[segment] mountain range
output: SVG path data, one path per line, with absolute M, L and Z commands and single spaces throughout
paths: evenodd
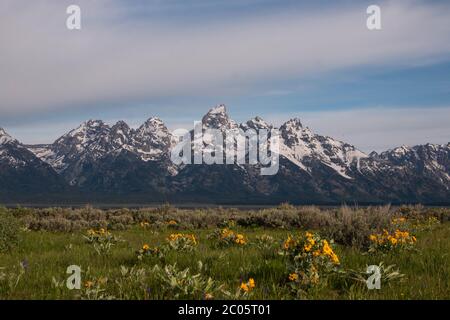
M 13 138 L 0 128 L 0 203 L 43 203 L 47 204 L 72 203 L 124 203 L 147 204 L 159 202 L 235 204 L 273 204 L 286 201 L 301 204 L 340 204 L 344 202 L 366 204 L 389 203 L 407 203 L 450 204 L 450 143 L 398 147 L 381 153 L 374 152 L 367 154 L 348 143 L 314 133 L 297 118 L 290 119 L 278 128 L 280 133 L 279 172 L 271 176 L 261 176 L 258 165 L 240 164 L 218 165 L 174 165 L 169 156 L 176 140 L 160 118 L 152 117 L 135 130 L 122 121 L 110 126 L 99 120 L 88 120 L 50 144 L 40 145 L 25 145 Z M 203 129 L 269 129 L 275 127 L 258 117 L 240 124 L 230 118 L 224 105 L 219 105 L 210 110 L 202 119 Z

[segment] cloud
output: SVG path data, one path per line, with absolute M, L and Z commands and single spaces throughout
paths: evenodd
M 356 67 L 417 64 L 447 57 L 450 52 L 449 36 L 450 32 L 450 6 L 413 1 L 390 1 L 381 3 L 383 31 L 369 32 L 365 25 L 365 6 L 357 5 L 340 9 L 306 12 L 274 12 L 217 21 L 203 25 L 180 22 L 174 25 L 134 18 L 121 2 L 102 0 L 96 1 L 78 0 L 83 16 L 82 31 L 68 31 L 65 27 L 67 1 L 30 1 L 3 0 L 0 5 L 0 31 L 2 46 L 0 65 L 0 117 L 98 105 L 103 105 L 180 95 L 223 95 L 251 90 L 263 81 L 276 81 Z

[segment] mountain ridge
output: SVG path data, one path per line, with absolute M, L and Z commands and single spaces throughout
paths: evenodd
M 345 201 L 378 203 L 395 202 L 447 202 L 450 197 L 450 144 L 427 144 L 410 147 L 402 146 L 378 153 L 367 154 L 348 143 L 315 133 L 309 128 L 304 126 L 299 118 L 289 119 L 279 127 L 280 135 L 280 170 L 275 176 L 259 176 L 259 165 L 174 165 L 169 158 L 176 139 L 159 117 L 151 117 L 135 130 L 122 121 L 109 125 L 100 120 L 87 120 L 49 144 L 35 145 L 23 145 L 0 128 L 0 190 L 7 190 L 3 194 L 21 194 L 21 187 L 8 190 L 8 183 L 3 177 L 8 171 L 8 179 L 14 179 L 14 171 L 25 157 L 29 160 L 26 164 L 39 167 L 45 176 L 57 177 L 58 183 L 54 187 L 64 190 L 71 189 L 83 201 L 90 201 L 96 195 L 101 198 L 115 198 L 120 195 L 125 203 L 129 199 L 140 202 L 166 201 L 230 203 L 237 202 L 274 203 L 282 201 L 324 203 L 341 203 Z M 225 130 L 271 129 L 275 127 L 258 116 L 239 124 L 229 117 L 225 105 L 221 104 L 209 110 L 202 118 L 202 128 Z M 15 151 L 5 151 L 8 146 L 15 146 Z

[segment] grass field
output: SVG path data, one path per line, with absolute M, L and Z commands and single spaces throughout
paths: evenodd
M 89 243 L 85 236 L 91 225 L 68 231 L 52 231 L 50 222 L 46 227 L 34 228 L 30 218 L 37 213 L 30 211 L 11 212 L 13 216 L 22 223 L 17 244 L 0 254 L 0 299 L 9 299 L 236 299 L 450 299 L 450 222 L 445 221 L 421 228 L 417 228 L 426 218 L 411 217 L 411 211 L 406 212 L 405 219 L 416 221 L 415 228 L 408 227 L 417 239 L 412 248 L 395 248 L 391 250 L 368 252 L 370 246 L 357 231 L 348 227 L 359 222 L 346 221 L 352 214 L 358 215 L 357 209 L 345 209 L 350 211 L 343 215 L 345 224 L 338 227 L 326 223 L 322 228 L 312 228 L 317 222 L 269 226 L 264 222 L 244 223 L 246 215 L 267 216 L 262 213 L 235 213 L 225 219 L 222 224 L 211 221 L 201 227 L 193 227 L 192 223 L 183 222 L 183 218 L 207 213 L 184 212 L 172 214 L 170 208 L 161 213 L 151 212 L 167 222 L 161 223 L 141 216 L 116 230 L 105 231 L 109 240 Z M 292 272 L 288 257 L 279 255 L 289 235 L 303 235 L 305 231 L 316 233 L 331 243 L 331 235 L 336 235 L 336 243 L 331 245 L 340 262 L 330 268 L 320 269 L 320 280 L 308 285 L 288 279 Z M 388 281 L 382 280 L 380 290 L 369 290 L 365 284 L 348 275 L 356 273 L 364 274 L 367 265 L 379 265 L 381 261 L 386 265 L 392 265 L 405 277 Z M 71 265 L 81 266 L 81 290 L 69 290 L 66 286 L 66 268 Z M 220 234 L 225 228 L 243 236 L 243 244 L 233 241 L 221 245 Z M 195 244 L 177 242 L 170 247 L 167 237 L 178 233 L 195 235 Z M 145 255 L 142 259 L 137 258 L 145 243 L 151 248 L 159 248 L 159 252 Z M 287 216 L 285 211 L 293 211 L 292 215 L 302 214 L 292 207 L 274 209 L 276 214 Z M 398 210 L 389 208 L 389 220 L 404 216 Z M 369 221 L 374 226 L 363 232 L 373 233 L 384 228 Z M 211 235 L 216 229 L 219 234 L 219 239 L 212 239 Z M 329 212 L 330 217 L 339 220 L 339 214 Z M 38 219 L 47 219 L 49 214 L 41 214 Z M 249 279 L 254 279 L 254 285 L 249 283 Z

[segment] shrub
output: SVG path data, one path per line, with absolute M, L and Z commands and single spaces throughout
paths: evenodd
M 16 218 L 11 214 L 4 209 L 0 209 L 0 252 L 8 251 L 18 245 L 19 239 L 20 224 L 17 218 Z
M 402 249 L 412 249 L 416 242 L 416 236 L 412 235 L 407 231 L 402 231 L 398 229 L 391 233 L 387 230 L 383 230 L 382 233 L 370 235 L 369 238 L 372 243 L 370 247 L 369 252 L 374 252 L 378 251 L 385 252 Z
M 335 271 L 340 262 L 332 247 L 332 242 L 322 238 L 317 234 L 307 232 L 298 236 L 290 236 L 284 241 L 280 255 L 287 257 L 287 266 L 289 285 L 296 296 L 300 296 L 306 293 L 309 289 L 317 286 L 321 283 L 321 279 L 331 272 Z
M 86 235 L 83 236 L 89 244 L 91 244 L 99 256 L 100 255 L 107 255 L 110 253 L 112 246 L 116 245 L 120 240 L 112 234 L 107 230 L 102 228 L 98 230 L 89 229 Z
M 198 273 L 193 275 L 189 268 L 183 270 L 179 270 L 176 265 L 167 264 L 163 268 L 156 264 L 152 270 L 152 274 L 156 279 L 160 288 L 158 292 L 161 296 L 157 298 L 170 299 L 214 299 L 217 294 L 222 294 L 223 290 L 223 286 L 218 284 L 218 283 L 209 277 L 202 275 L 203 265 L 200 261 L 198 264 Z
M 168 238 L 167 239 L 168 244 L 168 248 L 179 251 L 193 251 L 196 247 L 198 243 L 198 241 L 195 235 L 193 234 L 173 233 L 175 234 L 170 234 Z
M 327 219 L 323 219 L 328 222 L 320 228 L 321 232 L 325 237 L 333 239 L 335 242 L 343 245 L 367 248 L 370 244 L 369 236 L 374 233 L 379 232 L 382 230 L 391 228 L 391 223 L 393 214 L 389 206 L 381 207 L 370 207 L 365 209 L 351 208 L 344 206 L 338 209 L 335 209 L 334 213 Z
M 143 260 L 149 257 L 154 257 L 163 258 L 164 256 L 164 248 L 152 247 L 150 245 L 146 244 L 144 244 L 136 253 L 138 260 Z
M 217 246 L 227 246 L 234 245 L 243 246 L 247 244 L 247 242 L 246 238 L 244 234 L 240 234 L 234 231 L 227 228 L 222 228 L 224 229 L 217 229 L 211 233 L 208 237 L 208 239 L 210 239 L 214 241 Z

